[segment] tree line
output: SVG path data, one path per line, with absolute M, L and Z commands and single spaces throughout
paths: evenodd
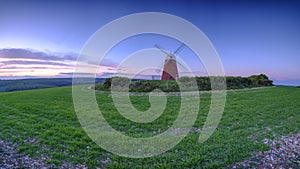
M 238 89 L 258 87 L 267 86 L 273 86 L 273 81 L 268 78 L 264 73 L 259 75 L 254 75 L 247 77 L 234 76 L 220 77 L 215 76 L 211 77 L 205 76 L 207 77 L 181 77 L 176 81 L 147 80 L 135 80 L 133 81 L 125 77 L 118 77 L 108 78 L 102 83 L 95 85 L 95 90 L 102 90 L 107 91 L 111 90 L 111 86 L 117 90 L 126 90 L 126 87 L 131 92 L 149 92 L 157 89 L 161 90 L 165 92 L 191 91 L 199 90 L 200 91 L 207 91 L 212 89 L 211 84 L 211 80 L 218 81 L 222 84 L 226 83 L 227 89 Z M 216 85 L 214 89 L 219 88 Z

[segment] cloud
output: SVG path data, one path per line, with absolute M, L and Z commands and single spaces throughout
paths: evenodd
M 37 51 L 29 49 L 10 48 L 6 48 L 4 49 L 0 49 L 0 58 L 20 59 L 32 59 L 48 61 L 50 60 L 53 61 L 64 61 L 68 60 L 71 61 L 75 61 L 78 55 L 74 53 L 70 53 L 66 54 L 62 53 L 52 53 L 48 52 L 48 53 L 40 51 Z
M 1 67 L 0 65 L 0 68 L 2 71 L 8 69 L 12 70 L 13 69 L 17 69 L 15 70 L 20 69 L 22 69 L 27 70 L 25 69 L 31 70 L 44 69 L 47 67 L 37 66 L 24 67 L 18 66 L 7 66 L 3 67 L 5 66 Z M 66 69 L 70 69 L 73 67 L 67 68 L 69 67 L 54 67 L 52 68 L 64 70 Z
M 48 52 L 38 51 L 30 49 L 9 48 L 0 49 L 0 77 L 12 78 L 19 77 L 58 77 L 56 76 L 63 77 L 70 77 L 73 73 L 75 69 L 78 54 L 74 53 L 62 53 Z M 100 66 L 94 63 L 92 64 L 86 64 L 87 68 L 92 67 L 90 68 L 95 68 L 99 67 L 99 71 L 107 70 L 108 71 L 116 71 L 116 64 L 113 60 L 105 58 L 101 62 Z
M 46 62 L 42 61 L 36 61 L 20 60 L 11 60 L 7 61 L 1 61 L 2 65 L 0 65 L 0 68 L 8 68 L 5 66 L 10 65 L 17 65 L 15 64 L 20 65 L 48 65 L 63 66 L 70 66 L 70 64 L 66 63 L 50 62 L 51 61 Z

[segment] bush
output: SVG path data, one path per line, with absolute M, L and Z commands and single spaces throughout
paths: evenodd
M 113 90 L 122 91 L 127 91 L 129 89 L 130 79 L 129 79 L 125 77 L 113 77 L 111 80 L 111 85 Z
M 257 87 L 266 86 L 272 86 L 273 81 L 269 80 L 267 76 L 263 74 L 259 75 L 253 75 L 249 77 L 241 77 L 239 76 L 235 77 L 231 76 L 225 77 L 219 77 L 215 76 L 211 77 L 181 77 L 176 81 L 147 80 L 133 81 L 125 77 L 119 77 L 107 78 L 104 83 L 101 83 L 95 86 L 95 90 L 110 90 L 112 82 L 116 88 L 116 89 L 120 90 L 129 89 L 130 92 L 149 92 L 154 90 L 159 89 L 165 92 L 179 92 L 180 90 L 179 85 L 182 91 L 193 91 L 198 90 L 203 91 L 207 91 L 212 89 L 211 85 L 211 81 L 216 82 L 216 86 L 213 86 L 215 90 L 222 89 L 223 84 L 226 84 L 227 89 L 237 89 Z
M 248 78 L 251 80 L 254 85 L 259 86 L 271 86 L 273 85 L 273 81 L 269 80 L 269 79 L 265 74 L 262 74 L 258 75 L 253 75 Z

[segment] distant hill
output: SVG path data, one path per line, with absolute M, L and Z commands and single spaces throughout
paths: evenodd
M 35 79 L 28 79 L 8 80 L 0 80 L 0 92 L 7 92 L 23 90 L 28 90 L 44 88 L 49 88 L 65 86 L 71 86 L 72 84 L 72 78 L 39 78 Z M 95 82 L 98 83 L 105 81 L 105 78 L 99 78 L 95 79 Z

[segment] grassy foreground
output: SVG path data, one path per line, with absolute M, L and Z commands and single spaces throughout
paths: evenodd
M 74 111 L 72 100 L 71 87 L 61 87 L 46 89 L 5 93 L 0 93 L 0 139 L 20 145 L 18 151 L 28 154 L 32 157 L 37 158 L 42 154 L 48 156 L 48 162 L 58 166 L 64 162 L 69 162 L 75 164 L 84 164 L 92 168 L 96 167 L 117 168 L 168 168 L 208 168 L 229 167 L 233 164 L 250 157 L 256 152 L 268 150 L 267 146 L 261 141 L 265 138 L 271 138 L 298 132 L 300 128 L 300 88 L 288 87 L 273 87 L 254 90 L 229 92 L 224 113 L 218 128 L 209 140 L 202 144 L 196 142 L 200 133 L 192 132 L 176 146 L 172 149 L 159 156 L 141 159 L 131 159 L 114 155 L 97 146 L 85 133 L 81 128 Z M 125 119 L 117 111 L 114 107 L 108 91 L 97 95 L 99 106 L 110 125 L 117 129 L 131 136 L 140 137 L 155 135 L 158 130 L 165 131 L 176 118 L 178 112 L 180 99 L 178 96 L 168 96 L 167 108 L 160 118 L 148 124 L 138 124 Z M 210 93 L 201 94 L 200 111 L 194 127 L 201 128 L 204 123 L 210 104 Z M 147 96 L 131 96 L 131 101 L 138 110 L 146 110 L 150 106 Z M 104 165 L 103 160 L 108 158 L 112 161 L 108 164 Z

